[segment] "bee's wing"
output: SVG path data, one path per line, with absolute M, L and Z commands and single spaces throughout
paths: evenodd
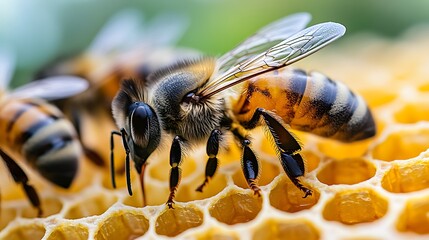
M 298 13 L 296 14 L 290 15 L 270 24 L 263 28 L 230 51 L 218 59 L 219 69 L 220 71 L 224 71 L 244 60 L 255 55 L 260 53 L 286 39 L 305 28 L 311 19 L 311 15 L 307 13 Z
M 15 57 L 11 52 L 6 50 L 7 49 L 0 49 L 0 89 L 3 90 L 7 89 L 12 78 L 13 73 L 15 68 L 16 61 Z
M 204 87 L 199 90 L 197 94 L 204 98 L 215 94 L 223 90 L 246 80 L 257 75 L 276 69 L 280 68 L 293 63 L 319 50 L 325 46 L 343 35 L 346 29 L 343 25 L 336 23 L 328 22 L 315 25 L 305 29 L 282 41 L 276 45 L 248 59 L 243 60 L 224 72 L 217 74 L 212 78 L 208 82 Z
M 86 90 L 90 86 L 87 80 L 74 76 L 61 75 L 63 76 L 58 76 L 50 77 L 40 80 L 31 82 L 23 86 L 17 88 L 12 91 L 10 95 L 11 97 L 22 98 L 41 98 L 47 100 L 57 100 L 62 99 L 76 95 Z

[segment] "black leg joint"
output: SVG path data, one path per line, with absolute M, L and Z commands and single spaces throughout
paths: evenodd
M 181 163 L 182 159 L 182 154 L 181 145 L 182 139 L 178 136 L 176 136 L 173 141 L 170 152 L 170 165 L 171 167 L 175 167 L 179 165 Z
M 170 164 L 171 168 L 170 173 L 170 194 L 168 199 L 167 204 L 169 208 L 173 208 L 174 200 L 176 191 L 181 179 L 181 170 L 179 166 L 180 166 L 182 159 L 182 154 L 181 143 L 185 141 L 180 136 L 176 136 L 173 140 L 173 141 L 170 152 Z
M 209 158 L 206 164 L 205 174 L 205 178 L 203 183 L 195 190 L 201 192 L 202 192 L 204 187 L 205 187 L 208 182 L 214 175 L 217 169 L 218 165 L 218 160 L 216 156 L 218 155 L 221 138 L 222 132 L 218 129 L 214 129 L 211 133 L 211 135 L 209 136 L 206 148 L 206 152 L 209 157 Z
M 221 131 L 217 129 L 216 129 L 212 131 L 207 143 L 206 148 L 206 152 L 209 157 L 217 155 L 219 151 L 219 147 L 221 139 Z
M 259 166 L 257 158 L 253 151 L 252 151 L 248 145 L 245 145 L 243 150 L 243 154 L 242 161 L 243 172 L 247 181 L 249 182 L 249 179 L 257 179 L 259 176 Z

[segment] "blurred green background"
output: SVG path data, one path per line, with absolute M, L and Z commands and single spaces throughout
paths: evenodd
M 177 45 L 198 49 L 208 54 L 219 55 L 227 51 L 261 27 L 273 21 L 289 14 L 303 11 L 311 13 L 313 17 L 312 24 L 327 21 L 333 21 L 341 23 L 347 27 L 346 38 L 358 32 L 370 32 L 389 37 L 396 37 L 409 28 L 417 24 L 429 24 L 429 1 L 423 0 L 363 0 L 359 1 L 319 0 L 296 1 L 288 0 L 221 0 L 217 1 L 201 0 L 172 1 L 162 0 L 140 0 L 128 1 L 86 0 L 63 1 L 49 0 L 42 1 L 28 0 L 5 0 L 0 2 L 0 47 L 9 49 L 16 53 L 17 59 L 17 69 L 14 80 L 13 85 L 18 85 L 27 80 L 40 67 L 60 56 L 69 55 L 80 52 L 89 44 L 100 28 L 110 16 L 124 8 L 132 8 L 143 12 L 145 17 L 148 21 L 159 13 L 166 12 L 172 12 L 182 14 L 189 18 L 189 27 Z

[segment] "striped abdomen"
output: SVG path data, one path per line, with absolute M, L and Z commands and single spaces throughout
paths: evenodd
M 52 106 L 39 100 L 21 99 L 7 99 L 0 107 L 0 130 L 2 134 L 0 136 L 0 147 L 6 151 L 12 151 L 12 155 L 14 155 L 25 160 L 44 177 L 53 183 L 65 188 L 69 187 L 78 170 L 79 160 L 81 156 L 81 146 L 77 140 L 75 131 L 71 124 L 64 118 L 59 110 Z
M 319 73 L 313 72 L 308 75 L 301 70 L 290 68 L 284 68 L 279 70 L 266 73 L 248 81 L 244 87 L 245 90 L 234 109 L 234 112 L 239 122 L 247 122 L 251 117 L 256 108 L 261 107 L 274 112 L 293 128 L 299 130 L 310 132 L 321 136 L 348 142 L 365 139 L 375 135 L 375 123 L 371 113 L 364 100 L 353 92 L 341 82 L 336 82 Z

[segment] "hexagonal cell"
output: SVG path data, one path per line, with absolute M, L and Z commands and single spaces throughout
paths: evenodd
M 278 240 L 282 239 L 295 240 L 306 239 L 311 240 L 320 239 L 320 234 L 318 229 L 309 221 L 305 219 L 283 220 L 271 219 L 267 219 L 257 228 L 253 234 L 253 239 L 258 240 Z
M 236 234 L 238 233 L 226 231 L 225 230 L 214 227 L 213 227 L 209 229 L 204 229 L 203 231 L 195 233 L 192 234 L 192 238 L 194 238 L 198 240 L 238 240 L 241 238 Z
M 390 91 L 386 89 L 383 89 L 383 91 L 378 90 L 380 89 L 370 88 L 372 89 L 361 89 L 359 92 L 363 98 L 364 98 L 368 105 L 368 106 L 372 108 L 384 105 L 389 103 L 396 99 L 397 95 L 397 91 Z
M 421 159 L 417 159 L 419 160 L 403 162 L 392 164 L 391 168 L 387 171 L 383 178 L 381 183 L 383 188 L 390 192 L 399 193 L 406 193 L 420 190 L 425 189 L 429 187 L 429 182 L 428 178 L 429 174 L 429 161 Z
M 191 181 L 181 181 L 177 191 L 175 200 L 179 202 L 187 202 L 195 200 L 204 199 L 214 196 L 223 190 L 227 185 L 227 177 L 220 172 L 217 172 L 213 178 L 209 182 L 204 189 L 202 193 L 195 190 L 201 182 L 202 183 L 204 179 L 204 174 L 196 178 Z M 146 205 L 153 206 L 165 204 L 168 198 L 169 190 L 168 181 L 164 183 L 156 182 L 150 180 L 152 179 L 147 179 L 145 183 L 146 201 Z M 133 192 L 133 196 L 126 196 L 123 203 L 130 206 L 139 207 L 143 206 L 143 202 L 141 190 L 140 186 L 140 182 L 134 181 L 132 185 Z
M 396 121 L 400 123 L 404 123 L 408 124 L 415 123 L 421 121 L 429 121 L 429 106 L 425 103 L 429 102 L 427 100 L 423 100 L 419 102 L 411 102 L 406 104 L 399 109 L 394 115 Z
M 273 179 L 280 174 L 280 171 L 279 166 L 267 161 L 260 159 L 259 164 L 260 162 L 260 176 L 258 182 L 259 186 L 264 186 L 272 182 Z M 233 174 L 233 180 L 236 185 L 242 188 L 249 188 L 241 167 Z
M 203 183 L 204 179 L 204 172 L 197 178 L 193 181 L 190 181 L 186 183 L 182 181 L 177 192 L 176 196 L 176 200 L 182 202 L 186 202 L 194 200 L 210 198 L 210 197 L 214 196 L 223 190 L 227 185 L 227 179 L 225 175 L 218 171 L 213 178 L 209 180 L 208 184 L 204 188 L 202 193 L 195 190 L 199 185 Z M 169 195 L 164 195 L 167 196 Z
M 39 240 L 43 238 L 46 232 L 45 227 L 41 224 L 35 222 L 33 223 L 23 224 L 15 227 L 6 232 L 2 232 L 2 234 L 0 234 L 0 239 L 17 240 Z
M 311 208 L 313 206 L 318 202 L 320 195 L 319 191 L 312 189 L 314 193 L 306 198 L 303 198 L 304 195 L 303 192 L 298 189 L 287 177 L 283 177 L 276 185 L 271 191 L 269 196 L 271 205 L 276 208 L 283 211 L 292 213 Z
M 372 153 L 373 158 L 384 161 L 403 160 L 418 156 L 422 152 L 428 149 L 429 145 L 429 129 L 425 128 L 403 128 L 399 131 L 394 132 L 389 135 L 384 141 L 375 147 Z
M 337 159 L 350 158 L 357 158 L 363 156 L 368 150 L 369 145 L 372 141 L 372 139 L 365 140 L 351 143 L 344 143 L 337 141 L 329 139 L 320 139 L 318 145 L 318 149 L 326 156 Z
M 60 212 L 63 206 L 62 202 L 58 199 L 54 198 L 46 198 L 41 200 L 41 207 L 43 212 L 42 217 L 45 217 L 50 216 L 56 214 Z M 36 218 L 38 213 L 37 209 L 31 206 L 29 206 L 24 209 L 23 208 L 22 216 L 28 218 Z
M 83 240 L 88 239 L 89 231 L 87 227 L 81 224 L 68 223 L 64 223 L 55 227 L 55 228 L 47 238 L 47 240 Z
M 370 189 L 357 189 L 353 190 L 345 190 L 336 194 L 332 199 L 328 201 L 323 211 L 323 217 L 327 220 L 340 222 L 346 224 L 354 224 L 374 221 L 382 217 L 386 214 L 388 207 L 388 203 L 386 199 Z
M 262 208 L 262 198 L 255 196 L 251 191 L 244 192 L 240 192 L 236 190 L 231 190 L 225 195 L 215 201 L 209 208 L 210 215 L 219 221 L 227 224 L 232 225 L 238 223 L 244 223 L 253 220 L 258 214 Z
M 147 218 L 141 213 L 136 211 L 129 211 L 121 210 L 110 214 L 102 221 L 102 223 L 96 231 L 95 235 L 95 239 L 99 240 L 106 239 L 134 239 L 143 235 L 148 231 L 149 227 L 149 222 Z
M 162 155 L 162 156 L 151 158 L 147 168 L 147 172 L 150 178 L 156 179 L 168 183 L 169 179 L 171 167 L 169 164 L 169 156 Z M 197 163 L 204 164 L 206 163 L 202 160 L 198 162 L 190 156 L 186 156 L 183 160 L 180 166 L 181 170 L 182 178 L 186 178 L 191 174 L 195 172 Z
M 398 230 L 404 232 L 408 231 L 420 234 L 428 234 L 429 230 L 428 225 L 429 227 L 429 196 L 422 197 L 410 199 L 406 202 L 405 207 L 400 216 L 397 222 L 396 226 Z
M 102 193 L 98 193 L 98 194 L 88 197 L 84 199 L 79 199 L 79 202 L 74 203 L 74 204 L 67 212 L 64 217 L 66 219 L 76 219 L 95 215 L 99 215 L 103 213 L 112 205 L 117 201 L 117 197 L 113 195 L 110 195 Z
M 375 175 L 376 169 L 374 165 L 370 162 L 364 159 L 360 158 L 351 158 L 353 159 L 333 160 L 326 165 L 318 172 L 317 177 L 320 181 L 328 185 L 343 184 L 355 184 L 367 180 L 371 178 Z
M 176 203 L 173 209 L 166 209 L 160 214 L 156 220 L 155 230 L 157 234 L 172 237 L 176 236 L 185 231 L 189 229 L 194 228 L 200 226 L 203 222 L 203 214 L 200 209 L 195 206 L 189 205 L 185 206 L 181 206 Z

